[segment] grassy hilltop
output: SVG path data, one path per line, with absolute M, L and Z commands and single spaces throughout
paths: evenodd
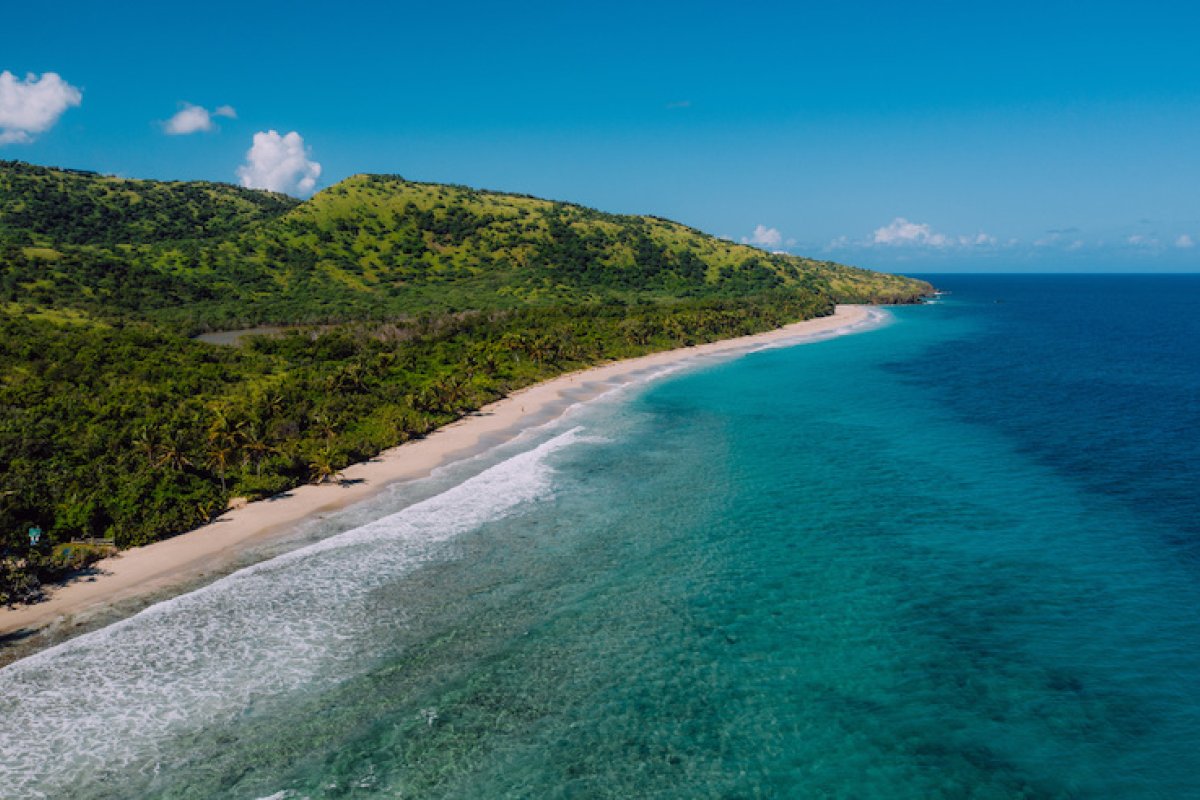
M 414 183 L 392 176 L 354 176 L 301 202 L 283 196 L 218 184 L 135 181 L 0 161 L 0 246 L 5 266 L 0 298 L 106 314 L 117 312 L 193 331 L 259 323 L 327 323 L 386 319 L 405 314 L 620 301 L 742 296 L 783 288 L 801 289 L 836 301 L 906 301 L 924 288 L 908 279 L 787 255 L 769 254 L 654 217 L 612 215 L 570 204 L 454 186 Z
M 612 215 L 565 203 L 380 176 L 354 176 L 302 202 L 280 195 L 214 183 L 129 180 L 0 161 L 0 602 L 36 597 L 40 581 L 79 566 L 95 551 L 80 541 L 108 540 L 122 547 L 194 528 L 222 510 L 231 496 L 263 497 L 306 481 L 330 479 L 341 467 L 426 432 L 525 384 L 599 361 L 759 331 L 830 312 L 835 302 L 913 302 L 932 288 L 920 281 L 745 247 L 654 217 Z M 282 336 L 254 337 L 237 349 L 188 339 L 195 333 L 265 324 L 299 326 Z M 35 549 L 24 532 L 35 524 L 47 532 Z

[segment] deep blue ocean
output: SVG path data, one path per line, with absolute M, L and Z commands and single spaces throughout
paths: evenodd
M 947 295 L 930 305 L 892 309 L 878 328 L 817 343 L 761 351 L 615 392 L 522 439 L 339 515 L 307 533 L 309 545 L 0 670 L 0 795 L 85 798 L 439 798 L 1200 798 L 1200 276 L 946 276 L 929 276 Z

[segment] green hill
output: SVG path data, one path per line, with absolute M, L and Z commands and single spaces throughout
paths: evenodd
M 243 230 L 253 224 L 279 216 L 299 202 L 284 195 L 207 182 L 163 182 L 125 179 L 72 170 L 53 169 L 12 161 L 0 161 L 0 240 L 26 244 L 102 244 L 141 243 L 227 236 Z
M 126 547 L 190 529 L 222 511 L 231 496 L 263 497 L 311 480 L 326 480 L 344 466 L 442 425 L 521 386 L 597 362 L 766 330 L 831 311 L 835 302 L 913 302 L 932 288 L 919 281 L 749 248 L 659 218 L 615 215 L 530 197 L 405 181 L 394 176 L 355 176 L 304 201 L 220 184 L 129 180 L 0 161 L 0 602 L 37 597 L 39 581 L 79 567 L 94 551 L 76 542 L 102 539 Z M 291 326 L 285 335 L 252 338 L 239 348 L 205 344 L 188 335 L 266 323 Z M 34 548 L 25 533 L 34 525 L 47 533 Z
M 836 301 L 907 302 L 929 287 L 907 279 L 787 255 L 769 254 L 654 217 L 612 215 L 569 204 L 453 186 L 413 183 L 393 176 L 355 176 L 301 203 L 276 195 L 217 184 L 132 181 L 5 162 L 0 163 L 0 300 L 150 320 L 191 332 L 269 323 L 329 323 L 386 319 L 414 313 L 618 301 L 745 296 L 782 288 L 803 289 Z

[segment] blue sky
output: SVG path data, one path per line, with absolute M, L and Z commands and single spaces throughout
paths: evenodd
M 889 269 L 916 271 L 1197 271 L 1200 267 L 1200 58 L 1195 38 L 1200 12 L 1184 4 L 1142 3 L 758 3 L 516 3 L 83 3 L 13 4 L 4 12 L 5 35 L 0 70 L 12 73 L 0 92 L 0 157 L 132 176 L 246 182 L 306 194 L 358 172 L 385 172 L 570 200 L 616 212 L 651 213 L 766 247 Z M 61 76 L 62 86 L 36 83 L 49 71 Z

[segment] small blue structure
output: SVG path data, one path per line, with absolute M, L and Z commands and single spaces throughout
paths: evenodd
M 28 532 L 30 540 L 30 545 L 36 547 L 43 533 L 41 528 L 37 526 L 34 526 L 30 528 Z

